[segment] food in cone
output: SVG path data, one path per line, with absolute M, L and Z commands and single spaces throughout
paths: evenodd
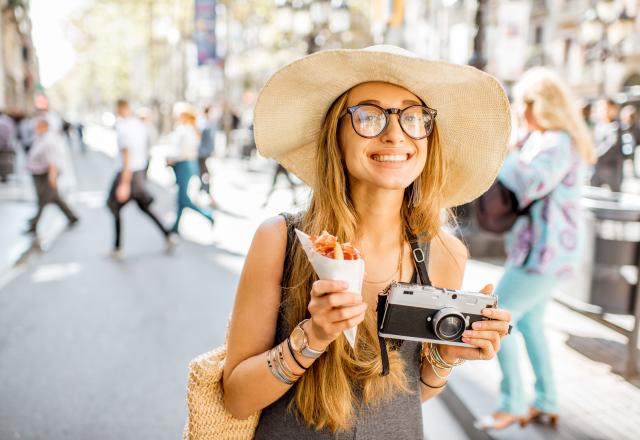
M 296 228 L 296 233 L 314 270 L 320 279 L 326 280 L 345 281 L 348 285 L 348 292 L 360 295 L 364 276 L 364 261 L 356 248 L 349 243 L 340 243 L 338 239 L 326 231 L 317 236 L 309 236 Z M 349 343 L 354 349 L 357 326 L 343 332 Z

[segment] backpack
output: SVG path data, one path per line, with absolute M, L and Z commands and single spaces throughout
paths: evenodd
M 476 219 L 480 228 L 486 231 L 496 233 L 503 233 L 509 231 L 513 225 L 520 216 L 528 214 L 533 202 L 520 210 L 516 195 L 502 183 L 497 178 L 489 189 L 474 202 L 475 214 Z

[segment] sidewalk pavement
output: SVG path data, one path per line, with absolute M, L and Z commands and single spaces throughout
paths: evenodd
M 488 362 L 469 362 L 456 369 L 450 381 L 450 389 L 454 392 L 456 400 L 463 403 L 465 407 L 454 410 L 458 419 L 467 418 L 465 429 L 470 438 L 521 439 L 636 439 L 640 430 L 640 381 L 629 382 L 618 373 L 623 370 L 626 354 L 625 337 L 594 321 L 553 302 L 548 306 L 545 327 L 553 356 L 555 377 L 559 394 L 560 412 L 559 427 L 557 431 L 538 425 L 530 425 L 524 429 L 514 426 L 501 431 L 494 431 L 487 434 L 473 429 L 469 415 L 476 419 L 493 413 L 499 397 L 500 368 L 496 359 Z M 503 271 L 503 267 L 478 261 L 468 261 L 463 288 L 476 290 L 488 283 L 497 283 Z M 526 359 L 526 352 L 522 343 L 521 354 L 524 382 L 532 393 L 534 377 Z M 522 338 L 516 333 L 514 337 Z

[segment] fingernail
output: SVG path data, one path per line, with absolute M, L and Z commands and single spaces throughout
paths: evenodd
M 482 324 L 479 322 L 475 322 L 472 324 L 472 328 L 475 330 L 481 329 L 482 328 Z
M 348 288 L 349 284 L 348 286 L 348 283 L 344 282 L 340 282 L 340 288 L 344 289 Z
M 464 331 L 463 336 L 468 337 L 472 336 L 473 334 L 473 332 L 468 330 L 466 331 Z
M 493 315 L 493 309 L 486 308 L 482 310 L 482 312 L 484 315 L 489 317 Z
M 467 338 L 463 337 L 462 340 L 462 341 L 467 343 L 471 340 L 468 338 Z

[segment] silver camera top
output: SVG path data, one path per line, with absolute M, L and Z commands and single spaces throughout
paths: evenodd
M 496 308 L 498 303 L 498 299 L 495 295 L 433 287 L 433 286 L 394 282 L 388 287 L 388 303 L 393 304 L 433 309 L 454 308 L 462 313 L 473 314 L 479 314 L 483 308 Z

